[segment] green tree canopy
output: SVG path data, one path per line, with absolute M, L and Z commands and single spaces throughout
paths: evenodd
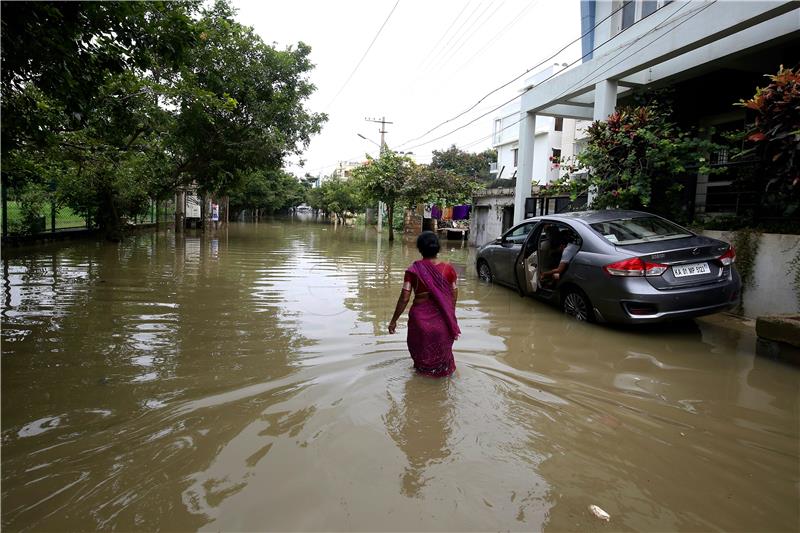
M 238 179 L 236 187 L 229 192 L 231 213 L 236 214 L 246 209 L 253 210 L 257 209 L 265 213 L 270 214 L 286 210 L 304 203 L 306 199 L 307 186 L 302 183 L 294 176 L 281 170 L 254 170 L 246 173 Z
M 647 210 L 677 218 L 682 208 L 680 197 L 681 185 L 675 180 L 691 168 L 693 172 L 712 173 L 707 161 L 707 154 L 713 150 L 715 145 L 704 138 L 682 129 L 671 121 L 671 109 L 664 104 L 651 103 L 643 106 L 620 108 L 605 121 L 596 121 L 587 129 L 588 141 L 586 149 L 577 155 L 577 161 L 561 166 L 570 172 L 549 188 L 556 191 L 568 190 L 574 198 L 591 189 L 594 193 L 593 208 L 615 207 Z
M 387 206 L 387 215 L 390 222 L 389 227 L 389 241 L 394 240 L 392 224 L 395 206 L 406 199 L 407 184 L 412 177 L 420 171 L 419 166 L 408 156 L 398 154 L 390 150 L 383 149 L 378 159 L 367 156 L 367 162 L 353 170 L 353 178 L 361 193 L 362 198 L 368 203 L 384 202 Z
M 311 48 L 302 43 L 281 51 L 265 44 L 250 28 L 233 21 L 234 12 L 226 2 L 217 1 L 196 24 L 200 42 L 189 51 L 189 60 L 181 71 L 181 78 L 170 101 L 180 109 L 176 122 L 174 150 L 178 157 L 176 169 L 191 176 L 205 191 L 224 192 L 233 185 L 238 172 L 253 168 L 278 169 L 287 155 L 300 152 L 308 145 L 311 135 L 320 131 L 326 115 L 308 112 L 302 104 L 316 88 L 307 80 L 307 74 L 313 67 L 308 58 Z
M 256 171 L 266 179 L 284 180 L 278 171 L 287 155 L 301 152 L 327 117 L 307 110 L 304 104 L 315 88 L 306 77 L 313 66 L 308 59 L 310 48 L 303 43 L 280 51 L 266 44 L 249 28 L 234 21 L 234 11 L 226 1 L 221 0 L 202 10 L 197 2 L 4 2 L 2 14 L 2 89 L 3 179 L 26 201 L 43 201 L 42 193 L 73 208 L 112 235 L 117 234 L 121 219 L 141 212 L 150 200 L 170 197 L 179 185 L 195 182 L 203 192 L 226 194 L 237 190 Z
M 448 171 L 458 176 L 468 176 L 484 182 L 489 182 L 492 178 L 490 172 L 490 165 L 497 162 L 497 151 L 494 149 L 488 149 L 480 153 L 470 153 L 459 149 L 453 145 L 445 151 L 433 151 L 430 165 L 431 169 Z
M 777 75 L 769 75 L 770 82 L 767 86 L 757 89 L 753 98 L 739 103 L 754 114 L 754 123 L 746 133 L 751 147 L 743 155 L 749 152 L 755 153 L 767 170 L 761 177 L 766 176 L 766 183 L 761 184 L 767 194 L 774 197 L 770 203 L 781 209 L 784 214 L 791 214 L 796 212 L 800 206 L 800 69 L 788 69 L 781 67 Z
M 364 208 L 365 204 L 357 185 L 353 180 L 345 180 L 338 177 L 332 177 L 323 181 L 320 187 L 310 190 L 307 196 L 309 204 L 311 207 L 336 215 L 339 220 L 344 222 L 348 213 L 354 213 Z

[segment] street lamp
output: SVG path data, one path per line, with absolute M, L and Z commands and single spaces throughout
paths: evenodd
M 359 133 L 357 133 L 357 136 L 374 144 L 380 148 L 381 147 L 378 143 Z

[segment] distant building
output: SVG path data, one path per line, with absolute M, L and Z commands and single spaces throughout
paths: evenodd
M 339 161 L 331 176 L 331 177 L 335 177 L 347 181 L 351 176 L 352 170 L 362 165 L 363 163 L 359 161 Z
M 535 159 L 533 163 L 533 184 L 545 185 L 560 177 L 560 170 L 556 162 L 573 154 L 572 141 L 575 136 L 575 120 L 558 117 L 541 116 L 536 118 L 535 133 Z M 495 179 L 512 179 L 516 177 L 519 160 L 519 136 L 520 104 L 516 102 L 503 108 L 494 120 L 492 143 L 498 154 L 497 164 L 491 169 Z M 523 91 L 554 75 L 558 68 L 549 67 L 526 79 L 523 86 Z M 565 138 L 571 141 L 565 149 L 563 141 Z

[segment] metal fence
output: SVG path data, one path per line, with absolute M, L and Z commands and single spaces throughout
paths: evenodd
M 4 220 L 2 237 L 27 234 L 32 235 L 93 228 L 92 223 L 68 207 L 47 206 L 40 210 L 37 217 L 35 217 L 32 224 L 24 220 L 23 207 L 18 201 L 4 199 L 0 204 L 0 216 Z M 174 200 L 156 202 L 152 201 L 145 212 L 131 219 L 122 220 L 126 225 L 131 226 L 175 222 L 175 204 Z
M 588 195 L 584 193 L 573 200 L 568 196 L 564 195 L 558 196 L 550 196 L 536 195 L 526 199 L 525 208 L 525 218 L 529 218 L 537 216 L 548 215 L 581 210 L 586 208 L 588 201 Z

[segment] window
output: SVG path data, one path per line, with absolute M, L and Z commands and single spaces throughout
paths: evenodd
M 593 229 L 612 243 L 619 245 L 628 245 L 646 242 L 676 239 L 693 236 L 690 232 L 666 220 L 655 217 L 637 217 L 590 224 Z
M 563 131 L 563 118 L 561 117 L 556 117 L 555 120 L 554 131 Z
M 513 166 L 516 167 L 518 166 L 518 153 L 519 149 L 518 148 L 514 148 L 512 151 L 513 155 Z
M 621 23 L 619 28 L 619 32 L 623 31 L 631 26 L 635 23 L 645 18 L 654 13 L 659 9 L 669 4 L 673 0 L 624 0 L 622 3 Z
M 552 149 L 552 157 L 551 159 L 552 163 L 556 164 L 560 161 L 561 153 L 561 149 L 554 149 L 556 148 Z
M 634 0 L 626 0 L 623 6 L 622 11 L 622 30 L 626 29 L 631 26 L 632 26 L 635 21 L 635 11 L 636 5 Z
M 510 243 L 515 244 L 521 244 L 526 238 L 529 233 L 536 223 L 532 222 L 530 223 L 523 224 L 512 230 L 505 235 L 503 240 Z

